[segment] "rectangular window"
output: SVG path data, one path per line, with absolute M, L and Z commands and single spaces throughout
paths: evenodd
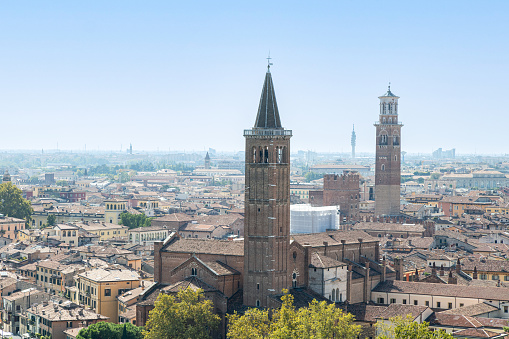
M 448 308 L 451 309 L 452 309 L 452 303 L 448 303 Z
M 418 300 L 414 300 L 414 305 L 418 305 Z
M 461 302 L 459 306 L 462 307 L 465 305 L 462 303 Z
M 111 296 L 111 289 L 105 289 L 104 291 L 104 295 L 107 296 Z
M 380 296 L 377 300 L 377 303 L 382 304 L 384 304 L 384 298 L 380 298 Z
M 441 308 L 441 302 L 437 302 L 436 304 L 437 306 L 435 307 L 440 308 Z
M 405 299 L 403 299 L 403 304 L 407 304 L 407 300 Z
M 390 301 L 391 304 L 396 303 L 396 299 L 395 298 L 391 298 Z

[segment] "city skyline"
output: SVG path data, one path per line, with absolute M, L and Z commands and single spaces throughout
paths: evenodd
M 254 5 L 231 3 L 168 4 L 155 1 L 144 6 L 131 2 L 72 4 L 58 1 L 50 4 L 4 4 L 0 18 L 5 51 L 0 57 L 0 90 L 3 94 L 0 103 L 5 128 L 1 150 L 53 149 L 70 150 L 111 150 L 126 149 L 131 142 L 136 150 L 203 150 L 210 148 L 228 151 L 242 151 L 243 143 L 241 131 L 254 125 L 252 119 L 257 106 L 269 50 L 274 64 L 272 71 L 280 110 L 285 117 L 283 127 L 294 130 L 293 148 L 320 152 L 349 153 L 352 123 L 356 125 L 357 154 L 374 153 L 374 122 L 378 116 L 378 97 L 386 91 L 389 82 L 394 93 L 400 97 L 400 118 L 406 125 L 402 136 L 403 150 L 409 153 L 430 153 L 434 150 L 456 148 L 458 154 L 507 154 L 500 138 L 509 119 L 502 100 L 507 87 L 507 46 L 500 43 L 509 30 L 504 17 L 509 5 L 499 0 L 488 5 L 471 2 L 434 3 L 423 6 L 401 2 L 325 3 L 318 6 L 285 2 Z

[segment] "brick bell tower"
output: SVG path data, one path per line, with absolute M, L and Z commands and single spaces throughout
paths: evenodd
M 387 93 L 379 97 L 380 101 L 380 108 L 379 121 L 375 123 L 376 131 L 376 156 L 375 179 L 375 216 L 395 216 L 400 214 L 400 194 L 401 160 L 401 129 L 403 125 L 398 122 L 398 99 L 400 98 L 392 93 L 389 85 Z
M 269 295 L 281 293 L 282 289 L 289 289 L 291 285 L 291 279 L 287 267 L 290 227 L 290 139 L 293 131 L 284 129 L 281 124 L 270 69 L 271 63 L 268 57 L 269 62 L 260 100 L 256 121 L 252 129 L 244 130 L 244 136 L 246 140 L 245 163 L 245 224 L 243 301 L 245 305 L 267 307 Z

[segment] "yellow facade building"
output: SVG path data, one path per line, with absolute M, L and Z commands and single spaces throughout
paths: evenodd
M 139 274 L 133 271 L 125 269 L 109 269 L 97 268 L 82 273 L 75 277 L 77 293 L 76 299 L 81 304 L 91 308 L 96 312 L 109 318 L 110 322 L 118 323 L 119 310 L 117 297 L 125 292 L 140 286 L 140 278 Z
M 76 223 L 75 225 L 79 228 L 90 233 L 94 234 L 98 236 L 100 241 L 108 240 L 113 238 L 124 237 L 128 237 L 128 227 L 126 226 L 116 224 L 112 223 L 100 222 L 88 222 L 86 223 Z

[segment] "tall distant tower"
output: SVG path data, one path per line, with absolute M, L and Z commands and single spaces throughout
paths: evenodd
M 354 124 L 353 127 L 351 138 L 352 154 L 352 159 L 355 159 L 355 155 L 356 139 L 356 135 L 354 127 Z
M 398 122 L 398 99 L 400 98 L 392 93 L 389 85 L 387 93 L 379 97 L 380 101 L 380 108 L 379 121 L 375 123 L 376 131 L 376 156 L 375 179 L 375 216 L 390 215 L 399 215 L 400 211 L 400 203 L 401 149 L 401 129 L 403 125 Z
M 246 190 L 245 195 L 244 281 L 243 288 L 243 305 L 267 307 L 269 295 L 280 293 L 285 288 L 290 288 L 291 282 L 287 266 L 290 226 L 290 139 L 293 131 L 284 129 L 281 124 L 270 70 L 270 57 L 258 110 L 256 121 L 252 129 L 244 130 L 244 135 L 246 140 L 245 177 Z
M 133 154 L 132 150 L 133 152 L 132 144 L 131 142 L 129 149 L 129 154 L 132 155 Z
M 204 161 L 204 168 L 206 169 L 210 169 L 211 167 L 211 160 L 208 152 L 207 151 Z

